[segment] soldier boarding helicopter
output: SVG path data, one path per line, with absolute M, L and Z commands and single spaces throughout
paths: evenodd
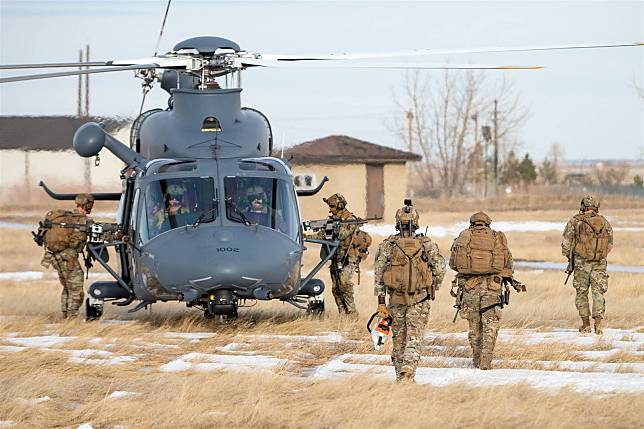
M 197 37 L 178 43 L 168 54 L 135 60 L 118 60 L 103 62 L 1 65 L 0 70 L 84 66 L 88 69 L 1 78 L 0 83 L 128 70 L 134 70 L 144 82 L 144 95 L 157 80 L 170 95 L 167 108 L 144 111 L 133 123 L 129 146 L 105 133 L 100 124 L 89 122 L 80 127 L 74 135 L 73 147 L 81 157 L 95 157 L 104 147 L 126 164 L 121 173 L 124 188 L 118 193 L 93 193 L 95 200 L 120 201 L 115 221 L 119 231 L 115 237 L 108 237 L 101 224 L 92 224 L 89 248 L 93 256 L 113 277 L 115 281 L 93 283 L 89 288 L 87 315 L 91 319 L 101 317 L 105 301 L 124 307 L 138 300 L 134 312 L 155 302 L 180 301 L 191 307 L 202 308 L 206 317 L 234 318 L 243 300 L 280 300 L 310 311 L 323 311 L 323 281 L 313 278 L 339 246 L 331 233 L 323 240 L 305 239 L 297 197 L 314 195 L 323 187 L 326 178 L 314 190 L 295 190 L 289 161 L 272 156 L 273 137 L 270 122 L 260 111 L 240 105 L 241 71 L 254 67 L 302 68 L 309 67 L 416 69 L 533 69 L 537 66 L 501 66 L 413 63 L 351 63 L 356 59 L 367 60 L 454 53 L 508 52 L 634 46 L 642 44 L 553 46 L 549 47 L 411 51 L 387 54 L 291 55 L 263 55 L 244 51 L 234 42 L 220 37 Z M 306 242 L 320 244 L 325 250 L 319 263 L 305 276 L 301 271 Z M 115 247 L 120 268 L 118 273 L 107 264 L 104 248 Z M 46 192 L 56 200 L 73 200 L 76 194 L 57 194 L 41 183 Z

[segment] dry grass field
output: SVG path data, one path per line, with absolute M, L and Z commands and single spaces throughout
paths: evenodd
M 372 259 L 365 262 L 355 297 L 361 313 L 358 321 L 339 318 L 329 289 L 326 293 L 327 311 L 324 317 L 309 317 L 288 304 L 269 302 L 240 310 L 240 319 L 230 323 L 203 320 L 201 313 L 176 303 L 153 305 L 151 309 L 128 315 L 126 309 L 108 306 L 102 321 L 62 320 L 57 316 L 59 288 L 54 272 L 24 274 L 39 271 L 40 249 L 33 245 L 28 229 L 19 229 L 15 224 L 35 223 L 46 209 L 37 206 L 5 209 L 0 225 L 0 427 L 78 427 L 86 423 L 95 428 L 207 427 L 256 428 L 331 428 L 485 427 L 572 428 L 581 426 L 627 428 L 642 427 L 644 415 L 644 274 L 612 273 L 607 296 L 607 331 L 602 337 L 578 335 L 573 287 L 563 285 L 564 273 L 552 270 L 517 270 L 516 277 L 527 285 L 528 293 L 512 294 L 510 306 L 503 310 L 502 328 L 495 355 L 495 370 L 484 372 L 471 368 L 463 319 L 452 325 L 453 301 L 449 294 L 450 271 L 433 304 L 416 385 L 395 385 L 386 350 L 374 352 L 364 326 L 374 309 Z M 614 209 L 605 208 L 616 229 L 616 247 L 608 263 L 640 266 L 644 260 L 644 209 Z M 561 262 L 558 231 L 517 231 L 507 233 L 515 259 Z M 488 212 L 498 222 L 565 222 L 575 210 L 558 207 L 554 210 Z M 433 209 L 423 201 L 421 223 L 447 227 L 466 220 L 472 212 L 447 212 Z M 436 239 L 445 255 L 453 237 L 447 235 Z M 304 262 L 308 268 L 315 262 L 317 249 L 311 249 Z M 114 208 L 106 204 L 95 211 L 108 214 Z M 326 269 L 320 277 L 330 285 Z M 105 275 L 98 271 L 88 282 Z

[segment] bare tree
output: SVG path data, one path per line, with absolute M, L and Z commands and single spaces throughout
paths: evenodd
M 410 111 L 414 114 L 412 130 L 414 147 L 419 149 L 424 160 L 416 166 L 417 176 L 432 193 L 449 196 L 464 192 L 467 183 L 480 181 L 482 168 L 486 165 L 486 152 L 483 148 L 481 139 L 474 141 L 474 118 L 486 118 L 491 115 L 495 99 L 498 100 L 499 109 L 497 115 L 499 146 L 509 152 L 515 145 L 514 133 L 525 119 L 527 115 L 527 110 L 509 81 L 503 79 L 496 85 L 487 84 L 484 73 L 468 71 L 469 72 L 446 72 L 440 77 L 431 78 L 428 74 L 418 72 L 405 75 L 403 94 L 395 97 L 398 108 L 402 111 Z M 407 140 L 406 128 L 399 123 L 397 129 L 402 140 Z

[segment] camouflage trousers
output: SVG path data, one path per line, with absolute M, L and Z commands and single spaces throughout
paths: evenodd
M 65 317 L 71 317 L 76 316 L 83 302 L 84 296 L 83 281 L 84 283 L 84 275 L 78 260 L 78 253 L 72 249 L 67 249 L 57 253 L 46 252 L 41 263 L 46 269 L 51 266 L 57 270 L 60 282 L 62 286 L 61 299 L 61 311 Z
M 354 292 L 352 279 L 358 265 L 353 261 L 349 260 L 341 269 L 337 270 L 334 264 L 331 268 L 332 278 L 332 293 L 333 295 L 340 314 L 351 314 L 357 316 L 358 314 L 355 304 L 354 297 Z
M 429 318 L 430 308 L 430 301 L 426 300 L 420 303 L 408 306 L 404 304 L 395 304 L 390 302 L 388 310 L 392 320 L 391 326 L 393 347 L 391 357 L 396 374 L 396 381 L 414 380 L 416 371 L 421 355 L 421 347 L 423 339 L 423 333 Z
M 481 278 L 479 285 L 471 289 L 464 289 L 461 313 L 461 317 L 467 320 L 469 325 L 469 330 L 468 337 L 476 366 L 481 359 L 491 362 L 500 324 L 502 311 L 499 305 L 501 301 L 500 296 L 500 283 L 499 290 L 492 290 L 488 289 L 489 278 L 486 276 Z
M 603 318 L 605 310 L 605 303 L 604 294 L 608 289 L 607 261 L 605 260 L 593 262 L 580 260 L 575 261 L 573 285 L 576 291 L 575 304 L 581 318 L 582 317 L 591 317 L 588 294 L 590 288 L 592 299 L 592 317 L 599 317 Z

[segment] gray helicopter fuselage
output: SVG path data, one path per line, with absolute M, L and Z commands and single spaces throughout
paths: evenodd
M 303 248 L 297 201 L 290 171 L 284 163 L 275 158 L 262 158 L 236 159 L 193 159 L 183 160 L 161 159 L 149 162 L 146 169 L 136 179 L 131 230 L 133 269 L 133 289 L 138 298 L 146 301 L 175 300 L 195 301 L 218 289 L 230 289 L 240 298 L 270 299 L 294 295 L 299 290 L 301 257 Z M 156 220 L 150 220 L 155 202 L 151 196 L 158 183 L 188 183 L 192 179 L 205 181 L 213 187 L 213 215 L 207 222 L 195 222 L 200 213 L 195 213 L 189 222 L 153 235 L 147 230 Z M 247 183 L 275 184 L 273 188 L 282 192 L 283 203 L 296 208 L 289 215 L 290 228 L 273 228 L 269 225 L 244 223 L 231 207 L 234 197 L 226 193 L 235 188 L 230 186 L 240 181 Z M 179 171 L 163 172 L 174 167 Z M 235 207 L 239 212 L 245 208 Z

